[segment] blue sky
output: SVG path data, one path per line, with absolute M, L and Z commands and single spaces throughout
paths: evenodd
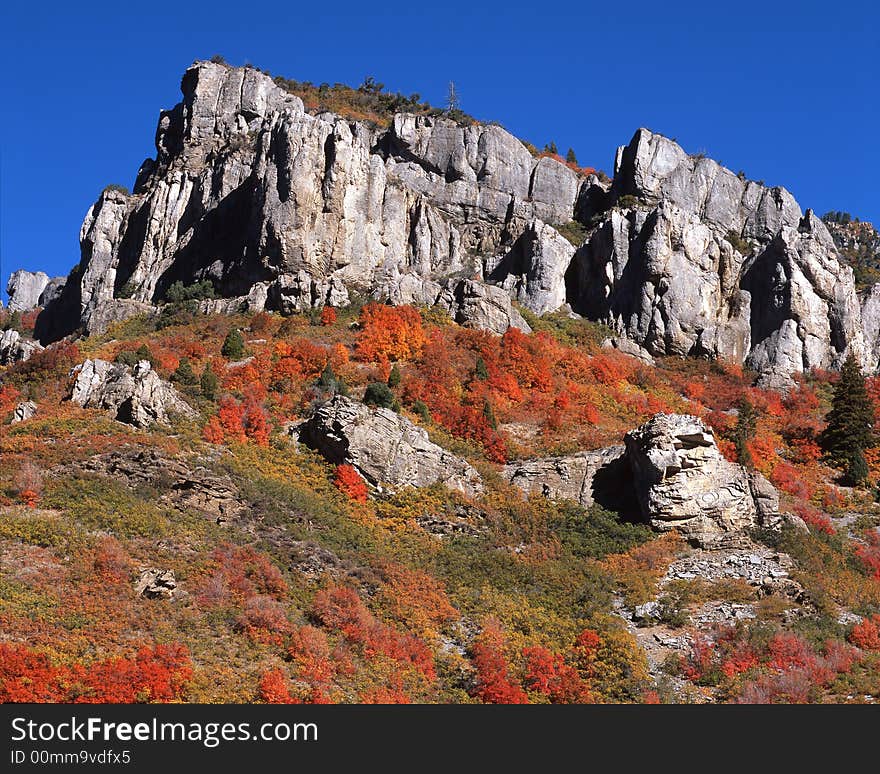
M 837 208 L 880 224 L 880 144 L 877 140 L 880 12 L 874 3 L 742 2 L 717 5 L 705 2 L 589 2 L 519 5 L 509 2 L 425 4 L 392 1 L 370 5 L 340 0 L 303 7 L 296 3 L 6 3 L 0 25 L 4 107 L 0 130 L 0 242 L 3 291 L 8 273 L 18 267 L 64 274 L 79 260 L 78 232 L 85 213 L 106 183 L 132 184 L 141 161 L 151 154 L 158 111 L 179 102 L 179 78 L 192 60 L 222 53 L 233 65 L 248 62 L 294 79 L 359 84 L 368 73 L 391 88 L 443 104 L 449 80 L 456 81 L 462 108 L 539 145 L 553 139 L 562 151 L 573 146 L 580 162 L 611 171 L 614 150 L 643 125 L 677 139 L 690 152 L 705 152 L 734 170 L 790 189 L 802 205 L 822 212 Z

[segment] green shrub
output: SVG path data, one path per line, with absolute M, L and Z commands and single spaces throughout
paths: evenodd
M 202 394 L 204 398 L 211 401 L 215 400 L 220 383 L 218 376 L 214 372 L 211 363 L 207 363 L 199 381 Z
M 241 330 L 237 328 L 233 328 L 227 335 L 223 343 L 221 350 L 221 354 L 228 359 L 233 360 L 241 360 L 245 355 L 245 343 Z
M 115 358 L 115 362 L 129 367 L 133 367 L 139 362 L 143 360 L 150 362 L 151 366 L 155 367 L 156 363 L 151 351 L 146 344 L 141 344 L 137 350 L 124 350 L 119 352 Z
M 193 385 L 198 384 L 199 380 L 192 368 L 191 363 L 187 357 L 181 358 L 178 366 L 171 376 L 171 380 L 179 383 L 183 385 Z
M 616 205 L 621 209 L 635 209 L 640 203 L 638 197 L 631 195 L 623 195 L 618 198 Z
M 174 304 L 189 301 L 207 300 L 215 298 L 215 290 L 213 284 L 210 280 L 205 279 L 185 287 L 182 281 L 177 281 L 170 286 L 165 295 L 165 300 L 170 303 Z
M 587 233 L 587 228 L 582 224 L 576 221 L 571 221 L 567 223 L 554 225 L 554 228 L 574 246 L 579 248 L 583 243 Z
M 426 404 L 422 400 L 417 400 L 413 403 L 412 408 L 413 412 L 417 414 L 425 424 L 431 423 L 432 420 L 430 412 Z
M 363 402 L 368 405 L 386 408 L 392 408 L 395 400 L 393 394 L 387 384 L 380 382 L 373 382 L 367 385 L 363 398 Z

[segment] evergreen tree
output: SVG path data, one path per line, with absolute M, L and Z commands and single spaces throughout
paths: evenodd
M 750 468 L 754 465 L 748 445 L 748 441 L 754 438 L 756 433 L 758 415 L 752 403 L 745 397 L 738 402 L 738 414 L 737 423 L 734 429 L 733 438 L 738 460 L 740 464 Z
M 402 376 L 399 367 L 397 363 L 394 363 L 388 377 L 387 383 L 390 388 L 394 389 L 400 385 Z
M 551 141 L 544 146 L 544 152 L 550 154 L 554 155 L 558 155 L 558 149 L 555 141 Z
M 329 360 L 328 360 L 317 382 L 318 386 L 324 389 L 331 390 L 335 388 L 336 382 L 335 372 L 334 371 L 332 365 Z
M 573 149 L 569 148 L 566 155 L 566 161 L 572 164 L 577 165 L 577 160 L 576 155 Z
M 227 335 L 222 346 L 221 353 L 225 358 L 232 360 L 239 360 L 243 358 L 245 354 L 245 344 L 243 336 L 241 332 L 238 328 L 233 328 Z
M 835 385 L 831 409 L 826 417 L 827 426 L 820 436 L 820 442 L 828 462 L 848 473 L 852 469 L 853 473 L 858 474 L 864 460 L 863 451 L 874 443 L 874 410 L 866 388 L 865 380 L 855 356 L 849 354 L 843 366 L 838 383 Z
M 489 374 L 487 366 L 482 356 L 478 356 L 475 366 L 475 375 L 478 380 L 483 381 L 487 380 L 489 378 Z
M 386 383 L 380 382 L 372 382 L 367 387 L 364 394 L 363 400 L 364 404 L 387 408 L 392 408 L 394 401 L 394 396 Z
M 214 400 L 219 386 L 219 379 L 213 370 L 211 363 L 208 363 L 205 368 L 200 378 L 200 388 L 203 396 L 208 400 Z
M 489 400 L 484 399 L 483 414 L 489 425 L 493 430 L 497 429 L 497 422 L 495 417 L 493 408 Z
M 865 455 L 862 450 L 856 449 L 851 455 L 847 463 L 844 477 L 845 483 L 851 486 L 863 486 L 867 481 L 870 473 Z
M 194 385 L 199 381 L 192 368 L 191 363 L 187 357 L 181 358 L 178 366 L 171 376 L 172 380 L 184 385 Z

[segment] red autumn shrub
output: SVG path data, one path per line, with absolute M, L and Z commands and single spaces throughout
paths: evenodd
M 592 699 L 588 686 L 582 679 L 577 669 L 565 663 L 564 657 L 540 646 L 522 649 L 527 663 L 526 672 L 526 687 L 530 690 L 544 695 L 553 703 L 588 703 Z
M 133 658 L 114 658 L 93 663 L 53 664 L 45 654 L 33 651 L 24 646 L 0 643 L 0 703 L 34 702 L 39 703 L 122 703 L 167 702 L 181 700 L 193 672 L 188 652 L 182 645 L 158 645 L 141 648 Z
M 504 637 L 496 622 L 490 621 L 485 626 L 472 647 L 472 659 L 476 673 L 476 686 L 473 694 L 483 702 L 493 704 L 528 704 L 528 698 L 520 686 L 510 677 L 510 667 L 503 652 L 504 644 Z
M 334 477 L 334 483 L 336 487 L 354 501 L 359 502 L 367 502 L 369 491 L 366 482 L 353 466 L 345 464 L 337 466 Z
M 857 647 L 863 650 L 875 651 L 880 650 L 880 614 L 876 614 L 869 618 L 867 617 L 854 626 L 848 638 L 851 643 Z
M 266 672 L 262 675 L 259 685 L 259 699 L 268 704 L 292 704 L 299 703 L 296 699 L 292 698 L 289 691 L 287 678 L 282 669 L 275 669 Z
M 322 310 L 320 318 L 322 325 L 327 326 L 333 325 L 337 320 L 337 314 L 335 309 L 331 306 L 327 305 Z

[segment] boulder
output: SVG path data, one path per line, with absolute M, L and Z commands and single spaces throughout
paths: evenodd
M 168 425 L 172 416 L 193 417 L 197 414 L 179 395 L 171 385 L 162 380 L 147 361 L 140 361 L 133 367 L 97 360 L 88 360 L 71 371 L 72 382 L 69 398 L 72 402 L 85 408 L 97 408 L 111 411 L 116 420 L 145 429 L 154 423 Z
M 462 280 L 457 282 L 449 282 L 436 300 L 436 304 L 448 310 L 455 322 L 466 327 L 487 330 L 501 335 L 511 326 L 530 333 L 531 328 L 522 316 L 512 305 L 510 296 L 503 289 L 475 280 Z
M 40 351 L 42 347 L 39 343 L 31 339 L 23 337 L 17 330 L 9 329 L 4 331 L 0 331 L 0 365 L 9 365 L 18 362 L 27 360 L 36 352 Z
M 571 455 L 513 462 L 503 467 L 502 476 L 528 494 L 540 494 L 554 501 L 572 500 L 587 508 L 595 504 L 617 512 L 626 521 L 646 521 L 657 531 L 677 530 L 689 541 L 706 549 L 736 543 L 752 526 L 779 527 L 786 517 L 780 515 L 778 492 L 764 477 L 724 458 L 711 432 L 699 418 L 686 415 L 658 414 L 625 436 L 625 446 L 614 446 Z
M 420 487 L 440 483 L 472 497 L 482 489 L 481 477 L 469 464 L 429 440 L 426 431 L 390 409 L 373 408 L 349 398 L 337 395 L 315 411 L 314 415 L 295 429 L 299 441 L 318 451 L 331 463 L 351 465 L 370 483 L 378 488 L 394 490 L 409 486 Z
M 11 422 L 13 424 L 19 423 L 27 420 L 33 417 L 37 412 L 37 404 L 32 401 L 25 401 L 16 405 Z
M 705 547 L 720 543 L 730 534 L 744 531 L 756 525 L 772 526 L 778 522 L 778 495 L 770 483 L 760 475 L 725 459 L 718 448 L 712 433 L 698 417 L 661 413 L 625 436 L 626 454 L 632 471 L 634 488 L 644 517 L 658 532 L 676 529 L 690 541 Z
M 173 570 L 152 567 L 142 569 L 134 586 L 135 595 L 149 599 L 173 599 L 178 593 L 178 585 Z

